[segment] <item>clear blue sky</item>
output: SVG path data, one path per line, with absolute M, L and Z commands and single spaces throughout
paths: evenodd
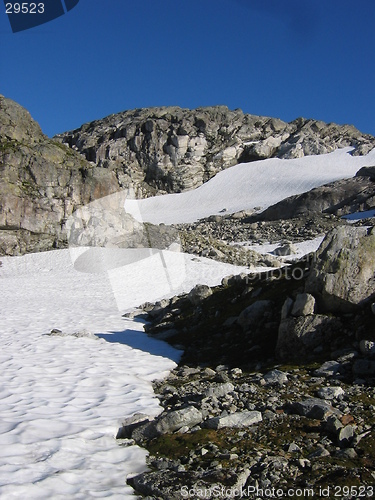
M 78 127 L 83 123 L 123 110 L 150 106 L 173 105 L 190 108 L 222 104 L 232 109 L 239 108 L 248 113 L 278 117 L 289 122 L 299 116 L 355 125 L 361 131 L 375 135 L 375 0 L 234 0 L 80 0 L 79 5 L 63 16 L 47 24 L 13 35 L 1 2 L 0 25 L 0 93 L 24 105 L 49 136 Z

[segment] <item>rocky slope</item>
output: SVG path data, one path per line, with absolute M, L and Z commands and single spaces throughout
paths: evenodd
M 145 197 L 157 193 L 182 191 L 198 187 L 223 169 L 238 163 L 274 157 L 289 158 L 326 153 L 345 146 L 354 146 L 354 154 L 365 154 L 375 147 L 375 138 L 361 133 L 352 126 L 342 126 L 300 118 L 288 124 L 278 119 L 245 114 L 240 110 L 230 111 L 227 107 L 218 106 L 191 110 L 172 107 L 149 108 L 122 112 L 84 125 L 80 128 L 60 135 L 55 138 L 84 155 L 88 161 L 114 172 L 121 187 L 133 185 L 138 197 Z
M 299 498 L 303 489 L 318 496 L 322 488 L 329 492 L 326 497 L 358 498 L 362 486 L 365 497 L 370 496 L 375 478 L 375 391 L 375 293 L 374 230 L 363 227 L 342 226 L 329 232 L 317 252 L 278 273 L 268 272 L 257 275 L 242 275 L 225 278 L 220 286 L 214 288 L 198 285 L 190 293 L 154 304 L 144 304 L 143 309 L 149 322 L 145 327 L 148 334 L 165 340 L 185 351 L 180 365 L 167 380 L 154 384 L 164 410 L 155 420 L 139 414 L 125 421 L 117 436 L 125 446 L 135 441 L 150 450 L 149 471 L 128 480 L 136 491 L 150 499 L 180 499 L 187 488 L 193 500 L 204 490 L 208 495 L 203 498 L 214 498 L 218 488 L 225 488 L 224 498 L 263 498 L 255 491 L 274 488 L 290 498 Z

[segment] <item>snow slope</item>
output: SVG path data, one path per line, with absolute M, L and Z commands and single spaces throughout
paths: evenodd
M 229 213 L 257 207 L 265 208 L 289 196 L 302 193 L 316 187 L 339 179 L 352 177 L 361 167 L 375 164 L 375 149 L 365 156 L 352 156 L 350 152 L 352 148 L 344 148 L 329 154 L 314 156 L 308 156 L 293 160 L 270 159 L 236 165 L 219 173 L 209 181 L 198 188 L 194 190 L 178 194 L 172 194 L 154 197 L 142 200 L 132 200 L 128 198 L 125 203 L 125 210 L 139 220 L 157 224 L 162 222 L 166 224 L 191 222 L 213 214 L 218 214 L 223 210 Z
M 134 498 L 132 489 L 125 484 L 126 475 L 145 470 L 145 451 L 136 446 L 125 447 L 116 442 L 115 436 L 123 418 L 137 412 L 155 415 L 161 410 L 151 388 L 151 381 L 165 376 L 175 365 L 180 353 L 164 343 L 146 337 L 141 323 L 123 318 L 118 307 L 120 303 L 124 309 L 161 296 L 189 290 L 198 282 L 214 285 L 224 276 L 244 269 L 184 255 L 184 277 L 173 291 L 158 286 L 158 275 L 147 274 L 148 281 L 141 279 L 143 261 L 111 271 L 118 279 L 106 272 L 80 272 L 73 267 L 69 249 L 17 257 L 3 257 L 0 272 L 0 360 L 1 368 L 0 401 L 0 499 L 44 500 L 106 498 L 117 499 Z M 102 338 L 76 338 L 70 334 L 87 329 Z M 48 336 L 52 328 L 60 328 L 67 336 Z

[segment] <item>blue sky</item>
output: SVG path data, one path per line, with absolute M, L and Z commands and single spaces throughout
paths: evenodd
M 225 0 L 143 0 L 139 2 L 124 0 L 80 0 L 78 6 L 58 19 L 27 31 L 13 34 L 4 8 L 0 14 L 0 93 L 24 105 L 49 136 L 78 127 L 83 123 L 123 110 L 150 106 L 173 105 L 191 108 L 213 105 L 226 105 L 231 109 L 239 108 L 248 113 L 277 117 L 289 121 L 301 116 L 335 122 L 353 124 L 363 132 L 375 134 L 375 0 Z

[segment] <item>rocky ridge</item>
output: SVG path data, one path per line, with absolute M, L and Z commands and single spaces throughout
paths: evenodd
M 198 187 L 221 170 L 239 163 L 275 157 L 282 158 L 294 158 L 331 152 L 338 148 L 353 146 L 355 155 L 367 154 L 375 145 L 375 137 L 360 133 L 354 126 L 329 124 L 319 121 L 299 118 L 289 123 L 273 118 L 245 114 L 239 109 L 232 111 L 223 105 L 192 110 L 175 107 L 163 107 L 131 110 L 109 116 L 84 125 L 78 129 L 55 136 L 58 140 L 84 155 L 87 160 L 98 166 L 114 172 L 122 188 L 133 186 L 139 198 L 162 193 L 180 192 Z

